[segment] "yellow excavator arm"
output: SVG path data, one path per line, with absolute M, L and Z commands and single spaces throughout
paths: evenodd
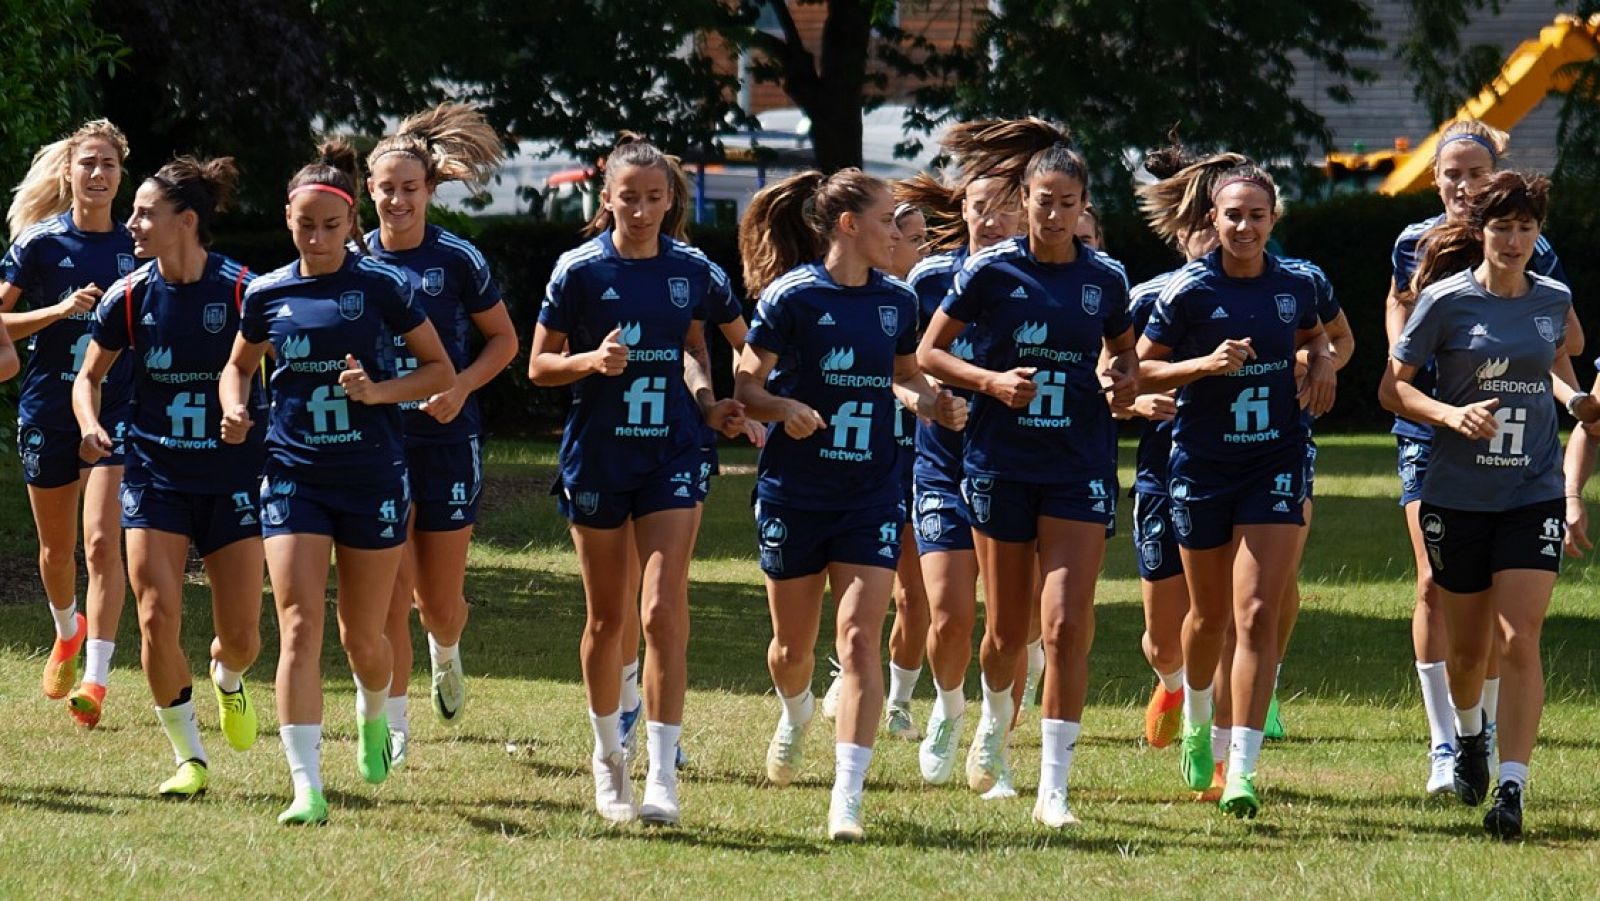
M 1564 68 L 1571 64 L 1586 62 L 1600 53 L 1600 13 L 1586 20 L 1570 15 L 1559 15 L 1553 24 L 1542 29 L 1536 38 L 1523 42 L 1511 54 L 1495 79 L 1477 96 L 1468 100 L 1451 119 L 1476 118 L 1499 129 L 1509 131 L 1552 91 L 1564 91 L 1570 88 L 1572 79 Z M 1432 183 L 1432 164 L 1441 132 L 1437 130 L 1410 154 L 1396 155 L 1394 169 L 1378 188 L 1381 193 L 1391 195 L 1424 189 Z

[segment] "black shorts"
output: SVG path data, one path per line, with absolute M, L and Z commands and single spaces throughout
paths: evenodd
M 1500 512 L 1460 511 L 1420 502 L 1419 519 L 1435 582 L 1441 589 L 1458 594 L 1473 594 L 1489 589 L 1495 573 L 1505 570 L 1520 569 L 1559 572 L 1565 529 L 1565 505 L 1561 498 Z

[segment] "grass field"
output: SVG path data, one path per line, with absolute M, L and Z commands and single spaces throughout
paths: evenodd
M 1137 646 L 1142 621 L 1127 529 L 1114 541 L 1100 587 L 1090 702 L 1073 774 L 1073 806 L 1086 825 L 1068 834 L 1045 834 L 1028 820 L 1040 744 L 1034 718 L 1015 737 L 1013 763 L 1023 798 L 985 803 L 961 787 L 924 788 L 917 774 L 915 745 L 881 740 L 869 779 L 866 845 L 834 848 L 822 834 L 832 767 L 830 730 L 812 728 L 804 777 L 783 791 L 761 786 L 763 755 L 777 712 L 763 661 L 769 630 L 747 503 L 752 476 L 727 475 L 715 484 L 693 574 L 690 691 L 685 722 L 684 826 L 668 831 L 607 827 L 590 811 L 589 736 L 575 650 L 583 612 L 576 562 L 547 491 L 555 450 L 549 445 L 491 445 L 491 487 L 467 579 L 473 617 L 462 648 L 472 682 L 465 724 L 442 728 L 413 684 L 414 736 L 409 766 L 379 788 L 362 784 L 354 766 L 353 689 L 331 629 L 324 663 L 329 700 L 324 766 L 334 818 L 323 830 L 286 830 L 273 821 L 290 794 L 269 690 L 277 639 L 269 604 L 261 625 L 267 649 L 249 679 L 264 722 L 261 741 L 246 754 L 225 748 L 208 691 L 196 694 L 212 764 L 211 794 L 194 804 L 161 803 L 153 789 L 172 767 L 138 667 L 136 618 L 125 615 L 105 723 L 86 735 L 37 686 L 51 626 L 38 602 L 0 610 L 0 896 L 361 897 L 708 896 L 740 897 L 1112 895 L 1594 897 L 1600 877 L 1600 622 L 1595 609 L 1600 567 L 1572 564 L 1563 575 L 1544 635 L 1550 699 L 1532 772 L 1527 841 L 1503 847 L 1482 836 L 1479 812 L 1423 796 L 1425 729 L 1409 644 L 1411 560 L 1396 506 L 1391 439 L 1374 435 L 1321 441 L 1317 521 L 1301 579 L 1307 602 L 1282 680 L 1289 740 L 1268 746 L 1261 765 L 1266 805 L 1258 821 L 1237 823 L 1181 792 L 1173 749 L 1154 751 L 1138 740 L 1150 677 Z M 0 470 L 0 555 L 32 558 L 31 525 L 10 454 Z M 208 637 L 208 600 L 197 584 L 189 596 L 186 642 L 199 674 Z M 930 702 L 926 676 L 915 704 L 921 722 Z M 725 454 L 725 463 L 751 462 L 749 451 Z M 12 579 L 27 578 L 27 566 L 5 566 Z

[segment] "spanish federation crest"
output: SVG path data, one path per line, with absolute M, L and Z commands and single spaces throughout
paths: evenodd
M 136 263 L 135 257 L 132 254 L 120 253 L 117 256 L 117 268 L 120 276 L 125 276 L 134 270 Z
M 1093 316 L 1098 315 L 1101 307 L 1102 289 L 1096 285 L 1083 285 L 1081 299 L 1083 311 L 1088 315 Z
M 667 280 L 670 299 L 674 306 L 680 309 L 686 308 L 690 302 L 690 283 L 687 278 L 679 277 L 672 277 Z
M 359 291 L 352 291 L 341 294 L 339 298 L 339 311 L 342 318 L 351 321 L 360 319 L 364 311 L 364 293 Z
M 430 296 L 438 296 L 444 288 L 444 272 L 442 268 L 435 267 L 424 271 L 422 275 L 421 286 L 423 291 Z
M 226 305 L 220 303 L 211 303 L 204 306 L 202 312 L 202 325 L 209 334 L 218 334 L 224 329 L 227 319 Z
M 1547 316 L 1538 316 L 1533 319 L 1539 336 L 1548 342 L 1553 343 L 1556 341 L 1556 328 L 1552 318 Z
M 1282 322 L 1287 323 L 1294 321 L 1297 310 L 1297 303 L 1295 297 L 1290 294 L 1278 294 L 1275 298 L 1278 315 Z
M 893 306 L 879 306 L 878 310 L 880 318 L 880 324 L 885 334 L 891 337 L 897 336 L 899 329 L 898 308 Z

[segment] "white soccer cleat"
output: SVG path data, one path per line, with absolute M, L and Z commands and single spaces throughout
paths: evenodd
M 924 781 L 932 785 L 944 785 L 951 779 L 957 760 L 958 744 L 962 729 L 963 717 L 951 719 L 931 719 L 928 726 L 928 733 L 919 746 L 919 767 Z
M 655 779 L 647 779 L 643 799 L 638 812 L 639 819 L 646 824 L 665 826 L 677 826 L 680 816 L 680 806 L 678 801 L 676 783 Z
M 1032 817 L 1034 821 L 1048 828 L 1059 829 L 1078 825 L 1080 822 L 1067 804 L 1067 793 L 1060 789 L 1053 789 L 1038 797 L 1032 812 Z
M 390 728 L 388 732 L 390 756 L 390 767 L 391 771 L 397 770 L 403 767 L 407 759 L 409 743 L 409 735 L 405 730 Z
M 968 753 L 966 763 L 966 771 L 969 787 L 980 794 L 987 793 L 1003 779 L 1009 783 L 1005 746 L 1006 734 L 1005 724 L 997 723 L 984 714 L 980 719 L 978 729 Z
M 808 724 L 793 725 L 781 719 L 769 745 L 766 762 L 767 776 L 770 782 L 777 787 L 783 787 L 790 784 L 799 771 L 802 763 L 804 741 Z
M 922 737 L 920 732 L 916 726 L 908 704 L 901 704 L 891 703 L 886 707 L 885 722 L 885 728 L 889 735 L 895 738 L 906 741 L 917 741 Z
M 835 658 L 829 658 L 830 668 L 830 683 L 821 703 L 821 713 L 824 718 L 831 721 L 836 719 L 842 686 L 842 666 Z
M 831 795 L 828 819 L 828 831 L 831 840 L 842 842 L 858 842 L 864 839 L 864 829 L 862 823 L 862 793 L 851 793 L 835 787 Z
M 434 709 L 440 720 L 448 724 L 458 723 L 464 710 L 466 699 L 466 685 L 460 657 L 456 656 L 442 668 L 433 670 L 431 696 Z
M 595 785 L 595 804 L 597 813 L 606 821 L 616 824 L 626 823 L 635 819 L 637 815 L 626 764 L 620 751 L 603 758 L 591 758 Z
M 1427 794 L 1432 795 L 1448 795 L 1454 792 L 1454 761 L 1455 751 L 1451 744 L 1442 744 L 1432 750 L 1429 756 L 1429 776 L 1427 782 Z

